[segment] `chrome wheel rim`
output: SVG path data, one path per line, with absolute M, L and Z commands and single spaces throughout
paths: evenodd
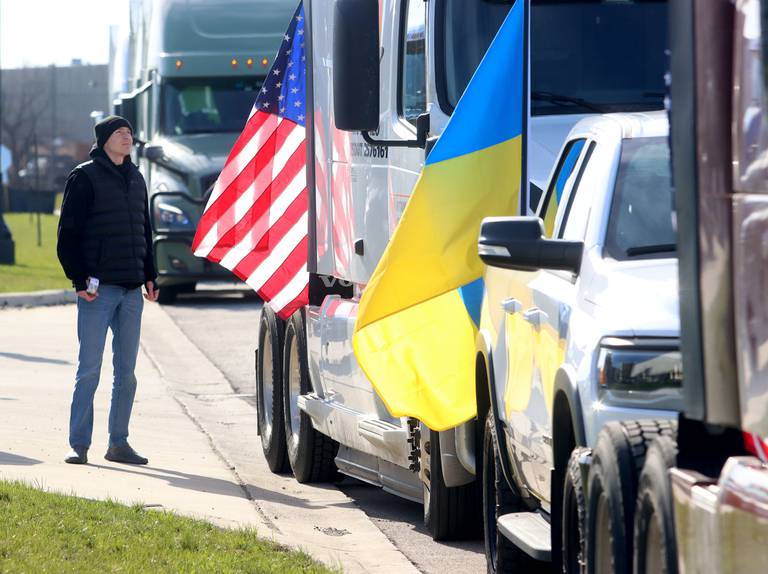
M 300 423 L 301 412 L 298 406 L 298 398 L 301 393 L 301 376 L 299 359 L 298 346 L 294 340 L 290 350 L 290 363 L 288 387 L 289 395 L 289 421 L 291 433 L 290 440 L 293 448 L 298 444 L 298 438 Z
M 263 433 L 268 437 L 272 437 L 274 402 L 273 404 L 274 390 L 274 382 L 273 378 L 274 372 L 274 368 L 272 356 L 272 346 L 271 339 L 267 333 L 262 344 L 261 377 L 262 386 L 261 393 L 261 407 L 263 423 Z

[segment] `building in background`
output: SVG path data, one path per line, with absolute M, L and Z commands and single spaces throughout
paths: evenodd
M 9 149 L 12 160 L 7 173 L 9 188 L 14 189 L 46 191 L 50 192 L 61 191 L 68 172 L 77 164 L 88 159 L 88 152 L 93 141 L 91 111 L 109 109 L 108 65 L 83 65 L 77 60 L 73 60 L 72 65 L 63 67 L 53 66 L 2 70 L 2 79 L 0 103 L 0 141 Z

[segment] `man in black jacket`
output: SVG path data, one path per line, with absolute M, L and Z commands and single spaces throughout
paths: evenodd
M 156 301 L 159 293 L 155 286 L 156 274 L 153 257 L 146 185 L 142 176 L 129 157 L 133 141 L 132 128 L 127 120 L 118 116 L 109 116 L 95 126 L 96 143 L 90 153 L 92 160 L 76 167 L 67 179 L 58 231 L 57 253 L 66 276 L 71 279 L 77 294 L 79 355 L 75 386 L 70 415 L 69 442 L 72 450 L 65 459 L 66 463 L 85 464 L 91 441 L 93 422 L 93 399 L 98 384 L 108 327 L 113 331 L 113 360 L 114 376 L 109 421 L 109 447 L 104 458 L 112 461 L 146 465 L 147 459 L 136 453 L 128 443 L 128 428 L 136 387 L 135 366 L 138 353 L 141 317 L 143 306 L 141 287 L 145 287 L 147 301 Z

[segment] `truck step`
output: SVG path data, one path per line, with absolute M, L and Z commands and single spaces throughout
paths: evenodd
M 327 403 L 320 397 L 314 393 L 309 393 L 298 397 L 298 408 L 308 414 L 314 421 L 322 421 L 331 415 L 331 409 Z
M 551 561 L 551 526 L 538 512 L 517 512 L 504 515 L 499 518 L 497 523 L 499 531 L 516 546 L 534 559 L 547 562 Z
M 378 419 L 364 419 L 358 422 L 358 432 L 367 440 L 389 448 L 405 444 L 408 437 L 407 430 L 390 422 Z

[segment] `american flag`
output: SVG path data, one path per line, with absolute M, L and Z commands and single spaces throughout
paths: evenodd
M 300 4 L 283 39 L 282 45 L 257 98 L 245 127 L 235 144 L 215 185 L 197 229 L 192 248 L 196 256 L 204 257 L 227 268 L 253 288 L 284 319 L 308 302 L 307 252 L 308 248 L 308 197 L 306 179 L 305 87 L 304 10 Z

